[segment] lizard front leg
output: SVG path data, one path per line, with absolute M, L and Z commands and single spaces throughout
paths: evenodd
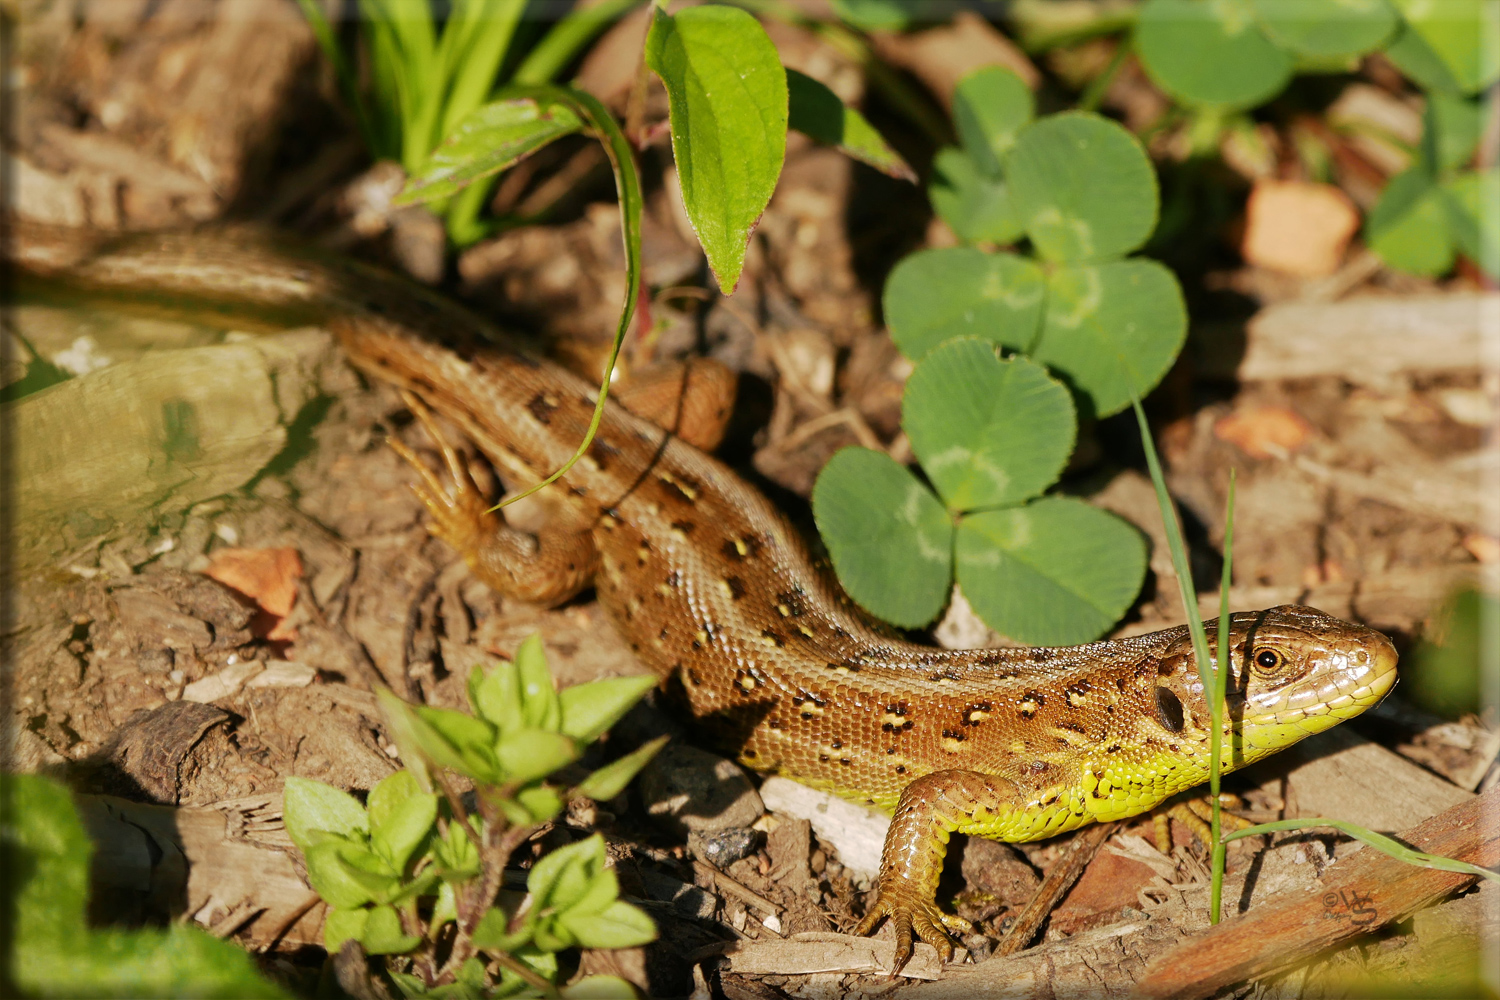
M 422 481 L 411 486 L 434 520 L 427 529 L 462 555 L 473 573 L 484 583 L 503 594 L 534 603 L 554 605 L 569 599 L 592 582 L 599 561 L 591 532 L 558 528 L 529 534 L 507 524 L 482 497 L 461 456 L 444 437 L 426 407 L 412 394 L 403 392 L 404 400 L 439 448 L 450 478 L 447 485 L 401 441 L 391 437 L 388 444 L 419 473 Z
M 987 820 L 1018 804 L 1021 798 L 1015 784 L 1006 779 L 964 770 L 944 770 L 925 775 L 909 784 L 901 795 L 885 839 L 877 885 L 878 896 L 855 933 L 868 935 L 885 917 L 892 919 L 896 940 L 893 974 L 903 968 L 913 953 L 914 937 L 933 945 L 946 961 L 952 954 L 953 943 L 947 932 L 970 933 L 973 927 L 960 917 L 943 913 L 934 901 L 951 832 L 979 832 Z

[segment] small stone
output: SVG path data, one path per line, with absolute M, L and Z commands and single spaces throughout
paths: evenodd
M 707 835 L 690 831 L 688 838 L 689 847 L 696 857 L 721 870 L 753 853 L 759 845 L 760 835 L 754 829 L 734 828 Z
M 987 893 L 1011 907 L 1021 906 L 1030 900 L 1040 885 L 1040 878 L 1028 862 L 1019 856 L 1014 849 L 1005 844 L 979 837 L 970 837 L 964 848 L 962 859 L 962 873 L 969 887 Z
M 723 830 L 748 827 L 766 811 L 760 797 L 743 771 L 731 761 L 689 746 L 673 743 L 667 745 L 642 771 L 638 786 L 648 813 L 660 825 L 684 838 L 691 831 L 708 834 Z

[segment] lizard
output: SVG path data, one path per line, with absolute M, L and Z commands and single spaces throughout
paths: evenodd
M 891 814 L 873 900 L 855 933 L 871 933 L 886 918 L 894 924 L 896 969 L 906 963 L 918 938 L 948 957 L 966 922 L 941 910 L 934 899 L 949 836 L 956 832 L 1015 842 L 1043 839 L 1089 823 L 1137 816 L 1208 778 L 1210 715 L 1187 627 L 1063 648 L 940 649 L 899 638 L 874 623 L 846 597 L 788 520 L 761 493 L 720 461 L 611 401 L 585 456 L 553 487 L 555 517 L 537 533 L 511 527 L 480 495 L 451 446 L 439 439 L 448 482 L 406 453 L 423 474 L 414 488 L 432 516 L 431 530 L 462 556 L 476 576 L 505 594 L 551 605 L 591 586 L 634 653 L 685 701 L 702 729 L 747 768 L 784 775 Z M 212 311 L 273 326 L 316 321 L 331 331 L 359 371 L 409 392 L 420 417 L 429 406 L 463 431 L 513 488 L 535 483 L 562 465 L 582 440 L 596 403 L 596 387 L 438 294 L 366 264 L 236 233 L 110 235 L 17 223 L 9 252 L 27 284 L 168 309 Z M 1206 623 L 1211 642 L 1222 626 L 1230 631 L 1225 770 L 1242 767 L 1377 704 L 1395 683 L 1397 653 L 1386 635 L 1306 607 L 1285 605 Z

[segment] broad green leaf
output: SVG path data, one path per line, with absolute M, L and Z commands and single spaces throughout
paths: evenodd
M 1250 0 L 1148 0 L 1139 8 L 1134 45 L 1147 73 L 1161 88 L 1184 102 L 1225 107 L 1248 107 L 1260 104 L 1282 90 L 1289 80 L 1294 66 L 1290 55 L 1270 41 L 1256 23 Z
M 577 759 L 579 750 L 574 740 L 562 734 L 535 728 L 530 728 L 517 731 L 502 738 L 495 747 L 495 754 L 507 781 L 526 783 L 546 776 Z
M 940 344 L 955 337 L 976 336 L 1011 350 L 1026 351 L 1035 343 L 1039 329 L 1045 293 L 1042 272 L 1032 261 L 1010 253 L 989 253 L 973 248 L 923 249 L 900 260 L 887 279 L 882 300 L 885 319 L 895 343 L 908 358 L 919 361 Z
M 1443 173 L 1465 166 L 1472 159 L 1484 126 L 1484 111 L 1481 102 L 1453 95 L 1433 93 L 1428 95 L 1424 120 L 1423 151 L 1435 173 Z
M 564 919 L 573 916 L 601 913 L 618 899 L 619 893 L 618 879 L 614 871 L 606 866 L 598 868 L 592 872 L 589 882 L 582 895 L 566 906 L 558 907 Z
M 945 147 L 936 154 L 928 195 L 934 210 L 962 241 L 970 243 L 985 242 L 1001 245 L 1011 244 L 1025 234 L 1013 205 L 1009 186 L 1003 179 L 985 174 L 968 154 L 959 148 Z
M 1038 365 L 1022 357 L 1000 360 L 991 343 L 972 338 L 950 340 L 929 353 L 909 377 L 904 394 L 902 425 L 923 468 L 950 510 L 960 511 L 1014 504 L 1041 493 L 1060 473 L 1073 446 L 1077 422 L 1069 391 Z
M 703 5 L 670 16 L 660 7 L 653 7 L 653 22 L 646 41 L 646 64 L 661 78 L 669 97 L 673 153 L 687 214 L 723 294 L 732 293 L 739 279 L 749 238 L 771 198 L 784 161 L 788 108 L 787 78 L 774 46 L 754 17 L 740 9 L 719 5 Z
M 838 16 L 847 23 L 865 31 L 899 31 L 907 27 L 920 12 L 922 0 L 831 0 L 832 7 Z
M 1137 595 L 1146 569 L 1146 545 L 1142 533 L 1116 516 L 1073 498 L 1045 497 L 1024 506 L 969 515 L 959 523 L 955 548 L 958 580 L 964 594 L 978 615 L 995 630 L 1015 640 L 1036 645 L 1076 644 L 1097 638 L 1117 621 Z
M 352 795 L 320 782 L 293 776 L 286 779 L 283 796 L 284 823 L 288 836 L 305 852 L 315 841 L 311 831 L 322 830 L 344 837 L 362 836 L 369 832 L 366 810 Z
M 413 732 L 422 749 L 434 763 L 460 772 L 476 780 L 494 782 L 498 777 L 493 747 L 496 737 L 496 728 L 488 722 L 458 711 L 416 705 L 413 710 Z
M 90 861 L 93 849 L 67 789 L 51 779 L 27 774 L 0 776 L 0 840 L 4 845 L 7 898 L 9 908 L 6 982 L 18 997 L 199 997 L 220 1000 L 283 997 L 287 994 L 258 975 L 247 953 L 237 944 L 216 939 L 195 926 L 175 924 L 166 929 L 92 928 L 87 918 Z
M 634 947 L 654 941 L 657 936 L 656 926 L 649 916 L 631 904 L 617 900 L 601 913 L 564 915 L 560 921 L 572 934 L 582 947 L 610 949 Z
M 1500 80 L 1500 54 L 1494 40 L 1500 32 L 1500 8 L 1486 0 L 1391 0 L 1403 16 L 1408 31 L 1420 38 L 1441 63 L 1461 92 L 1471 94 L 1483 89 Z
M 671 737 L 663 736 L 648 742 L 636 750 L 593 772 L 573 790 L 578 794 L 599 801 L 608 801 L 621 793 L 635 776 L 657 753 Z
M 431 792 L 433 787 L 426 757 L 416 736 L 415 729 L 416 722 L 412 707 L 384 686 L 379 686 L 375 691 L 377 703 L 385 723 L 387 734 L 398 751 L 405 770 L 411 774 L 417 785 L 423 792 Z
M 1144 396 L 1169 371 L 1185 340 L 1188 316 L 1180 287 L 1170 271 L 1155 261 L 1134 259 L 1091 266 L 1059 266 L 1048 279 L 1048 301 L 1042 336 L 1030 356 L 1059 374 L 1079 394 L 1082 414 L 1103 417 L 1125 408 L 1133 393 Z
M 357 877 L 339 855 L 345 843 L 335 840 L 328 840 L 314 844 L 304 852 L 309 882 L 322 898 L 333 907 L 348 909 L 364 906 L 376 899 L 377 891 L 391 888 L 395 882 L 394 877 L 373 888 L 367 884 L 369 873 L 361 871 Z
M 1459 249 L 1485 273 L 1495 280 L 1500 280 L 1500 233 L 1492 222 L 1500 216 L 1500 169 L 1492 168 L 1484 171 L 1465 172 L 1445 183 L 1442 188 L 1448 215 L 1450 232 Z
M 606 850 L 602 835 L 595 835 L 556 849 L 545 855 L 533 865 L 528 876 L 527 887 L 533 898 L 533 907 L 563 910 L 571 906 L 583 897 L 596 874 L 606 866 Z
M 414 777 L 409 771 L 402 770 L 395 772 L 379 782 L 370 792 L 367 799 L 367 814 L 370 831 L 377 831 L 387 823 L 393 811 L 407 799 L 422 792 Z
M 500 172 L 558 138 L 578 131 L 583 126 L 579 117 L 565 104 L 544 102 L 528 97 L 503 99 L 481 106 L 462 119 L 393 201 L 397 206 L 428 202 L 452 196 L 472 182 Z
M 818 142 L 837 148 L 851 158 L 858 160 L 892 177 L 914 182 L 918 179 L 911 168 L 858 111 L 846 106 L 832 90 L 817 80 L 788 67 L 786 73 L 789 101 L 788 127 L 803 133 Z
M 500 662 L 487 672 L 477 663 L 471 670 L 467 683 L 470 702 L 477 716 L 490 722 L 503 734 L 520 728 L 523 723 L 523 703 L 521 695 L 521 682 L 517 664 L 513 662 Z
M 475 929 L 472 939 L 475 945 L 481 949 L 512 952 L 530 940 L 532 926 L 536 912 L 534 907 L 529 913 L 530 919 L 525 920 L 514 933 L 508 931 L 509 926 L 514 914 L 499 906 L 493 906 L 484 913 Z
M 1002 176 L 1004 159 L 1014 144 L 1018 131 L 1034 117 L 1035 104 L 1032 92 L 1014 72 L 999 66 L 987 66 L 969 73 L 957 83 L 953 97 L 953 120 L 963 148 L 984 174 L 997 178 Z
M 556 732 L 561 722 L 561 712 L 555 686 L 539 634 L 534 634 L 522 642 L 514 657 L 521 688 L 524 722 L 529 726 Z
M 813 514 L 842 585 L 852 599 L 876 616 L 904 627 L 918 627 L 931 621 L 947 602 L 952 576 L 953 521 L 938 499 L 908 470 L 881 452 L 851 446 L 836 453 L 820 472 L 812 494 Z
M 358 940 L 363 934 L 370 912 L 368 907 L 348 908 L 330 908 L 325 919 L 323 933 L 326 951 L 335 955 L 346 939 Z
M 1274 42 L 1301 55 L 1319 58 L 1363 55 L 1379 48 L 1393 36 L 1400 21 L 1387 0 L 1253 0 L 1260 25 Z
M 438 800 L 435 794 L 416 793 L 396 804 L 380 822 L 372 821 L 372 846 L 398 871 L 404 871 L 412 854 L 432 830 L 437 815 Z
M 607 678 L 565 688 L 559 695 L 562 711 L 562 732 L 578 741 L 580 745 L 591 743 L 615 723 L 650 690 L 660 682 L 654 675 Z
M 511 821 L 525 824 L 550 822 L 565 807 L 565 803 L 557 789 L 545 784 L 535 784 L 519 789 L 515 796 L 514 803 L 526 811 L 524 817 L 517 816 Z
M 634 986 L 620 977 L 604 975 L 592 975 L 560 990 L 561 996 L 569 1000 L 632 1000 L 639 995 Z
M 1371 249 L 1389 266 L 1409 273 L 1426 276 L 1436 276 L 1447 272 L 1453 264 L 1455 250 L 1449 215 L 1440 190 L 1425 171 L 1415 167 L 1391 179 L 1366 220 L 1366 238 Z
M 1412 27 L 1403 22 L 1394 39 L 1384 50 L 1383 55 L 1399 68 L 1406 76 L 1430 93 L 1442 93 L 1457 96 L 1464 91 L 1444 61 Z
M 1021 131 L 1006 163 L 1014 209 L 1041 257 L 1055 261 L 1098 261 L 1123 255 L 1143 245 L 1156 225 L 1159 199 L 1154 169 L 1139 141 L 1119 124 L 1088 112 L 1068 112 L 1043 118 Z
M 403 934 L 399 916 L 392 906 L 377 906 L 369 910 L 365 924 L 359 936 L 360 942 L 366 953 L 372 955 L 405 953 L 416 947 L 421 941 L 420 936 Z

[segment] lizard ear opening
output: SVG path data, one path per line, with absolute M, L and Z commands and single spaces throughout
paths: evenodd
M 1184 712 L 1182 703 L 1176 694 L 1166 687 L 1158 686 L 1155 690 L 1158 720 L 1164 728 L 1173 733 L 1178 733 L 1182 731 L 1184 722 Z

